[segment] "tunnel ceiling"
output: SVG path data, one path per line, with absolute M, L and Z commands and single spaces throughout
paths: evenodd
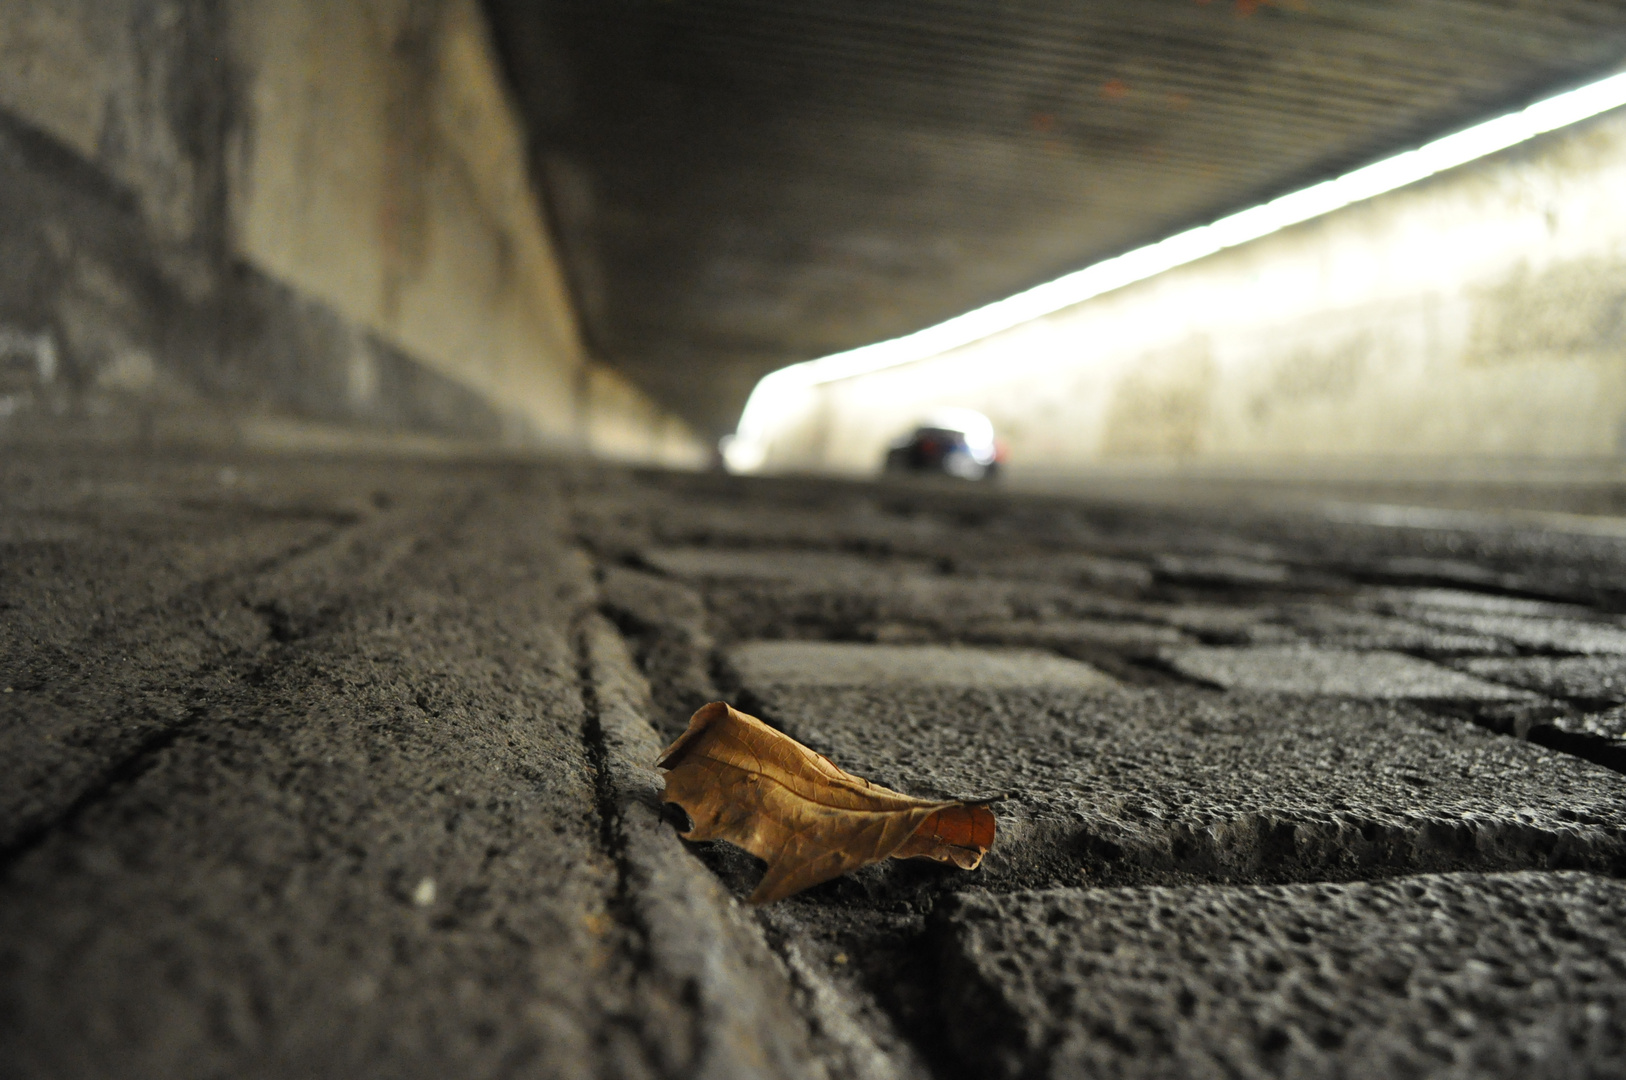
M 495 35 L 530 131 L 534 172 L 553 220 L 591 349 L 707 433 L 730 431 L 754 380 L 776 367 L 906 333 L 1179 229 L 1334 173 L 1615 67 L 1626 55 L 1626 3 L 1583 0 L 1030 0 L 487 0 Z

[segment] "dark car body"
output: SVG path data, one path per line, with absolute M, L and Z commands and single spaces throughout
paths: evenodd
M 928 418 L 909 433 L 890 444 L 885 458 L 884 470 L 889 473 L 936 473 L 971 480 L 991 480 L 998 476 L 1004 453 L 987 418 L 970 410 L 956 409 L 943 411 Z

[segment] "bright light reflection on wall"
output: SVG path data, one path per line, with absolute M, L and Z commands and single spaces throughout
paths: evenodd
M 760 379 L 746 403 L 736 435 L 724 441 L 723 454 L 732 472 L 753 472 L 762 466 L 774 431 L 799 411 L 809 389 L 820 385 L 933 357 L 1200 259 L 1392 191 L 1547 133 L 1626 105 L 1626 74 L 1619 74 L 1545 100 L 1348 173 L 1110 259 L 907 336 L 897 338 L 783 368 Z

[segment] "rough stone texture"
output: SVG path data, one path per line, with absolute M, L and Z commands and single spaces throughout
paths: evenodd
M 1615 1077 L 1626 1063 L 1626 885 L 1582 874 L 1426 875 L 1371 883 L 1238 888 L 1202 887 L 961 895 L 937 915 L 943 959 L 944 1032 L 980 1075 L 1010 1077 L 1314 1076 Z
M 1591 714 L 1575 717 L 1559 717 L 1551 721 L 1554 725 L 1579 734 L 1587 734 L 1619 741 L 1626 742 L 1626 708 L 1618 707 L 1601 713 Z
M 1042 646 L 1070 655 L 1088 656 L 1098 651 L 1116 653 L 1137 658 L 1152 658 L 1169 646 L 1192 643 L 1192 638 L 1177 628 L 1130 621 L 1112 621 L 1101 619 L 1069 619 L 1043 621 L 1033 620 L 972 623 L 963 632 L 969 640 L 992 643 Z
M 297 462 L 78 461 L 7 463 L 0 615 L 6 646 L 0 732 L 5 741 L 0 853 L 0 1056 L 13 1076 L 681 1076 L 827 1076 L 833 1060 L 864 1059 L 862 1040 L 814 1045 L 795 1004 L 809 992 L 650 806 L 656 738 L 624 644 L 600 622 L 579 651 L 573 626 L 594 601 L 589 565 L 564 540 L 562 503 L 547 472 L 496 468 Z
M 1610 625 L 1574 622 L 1550 618 L 1514 615 L 1432 612 L 1419 609 L 1416 617 L 1433 624 L 1503 638 L 1521 647 L 1558 653 L 1619 655 L 1626 652 L 1626 630 Z
M 1626 709 L 1617 707 L 1602 713 L 1575 715 L 1560 714 L 1548 717 L 1530 725 L 1526 736 L 1532 741 L 1591 761 L 1626 774 Z
M 1487 635 L 1445 632 L 1421 622 L 1364 611 L 1344 609 L 1322 604 L 1283 605 L 1278 618 L 1311 641 L 1329 648 L 1410 652 L 1434 656 L 1446 656 L 1507 653 L 1510 647 L 1504 641 Z
M 602 573 L 600 606 L 632 644 L 642 671 L 661 688 L 657 724 L 670 739 L 682 732 L 692 712 L 718 696 L 709 671 L 713 640 L 706 627 L 705 604 L 698 595 L 681 584 L 635 571 L 612 567 Z
M 1299 641 L 1299 635 L 1293 628 L 1275 622 L 1275 611 L 1213 604 L 1182 604 L 1177 606 L 1165 605 L 1148 605 L 1147 615 L 1181 629 L 1210 644 L 1256 644 L 1260 645 Z
M 611 863 L 603 852 L 566 616 L 585 596 L 584 577 L 561 555 L 545 489 L 523 483 L 450 506 L 434 527 L 399 537 L 406 549 L 371 587 L 290 630 L 229 693 L 202 697 L 193 723 L 133 751 L 109 784 L 88 788 L 65 818 L 25 848 L 8 851 L 0 909 L 0 1054 L 19 1075 L 222 1075 L 487 1076 L 522 1068 L 540 1076 L 637 1075 L 651 1071 L 640 1048 L 611 1024 L 625 990 Z M 340 560 L 326 572 L 341 581 L 353 571 Z M 132 642 L 131 662 L 149 662 Z
M 1038 688 L 1082 690 L 1105 690 L 1117 685 L 1111 678 L 1082 663 L 1031 650 L 993 650 L 931 645 L 876 645 L 806 642 L 748 642 L 735 647 L 728 656 L 746 687 L 774 685 L 804 687 L 883 687 L 887 686 L 972 687 L 989 689 Z
M 655 484 L 586 485 L 576 492 L 577 517 L 590 537 L 604 537 L 607 527 L 637 534 L 644 553 L 651 556 L 661 549 L 715 548 L 720 552 L 759 548 L 783 554 L 817 550 L 900 555 L 940 553 L 945 543 L 961 539 L 953 525 L 935 513 L 913 513 L 906 506 L 895 512 L 877 493 L 822 479 L 806 478 L 791 486 L 697 475 Z M 961 558 L 975 553 L 959 546 Z M 749 485 L 735 493 L 731 485 Z
M 1626 702 L 1626 658 L 1608 657 L 1533 657 L 1502 659 L 1485 658 L 1462 661 L 1458 666 L 1478 677 L 1529 689 L 1546 695 L 1594 703 L 1615 704 Z
M 923 562 L 904 560 L 877 561 L 860 556 L 826 552 L 785 550 L 743 551 L 701 548 L 681 549 L 658 550 L 648 553 L 647 559 L 657 569 L 677 577 L 719 580 L 737 579 L 773 583 L 812 583 L 826 588 L 886 582 L 927 572 L 931 569 Z
M 1583 607 L 1495 593 L 1477 592 L 1435 587 L 1429 588 L 1372 590 L 1366 597 L 1375 604 L 1416 614 L 1431 613 L 1437 615 L 1447 612 L 1474 615 L 1493 615 L 1498 616 L 1572 618 L 1589 614 Z
M 0 619 L 0 640 L 7 644 L 0 680 L 10 691 L 0 702 L 0 844 L 15 844 L 62 813 L 87 789 L 114 776 L 128 756 L 170 741 L 255 677 L 283 642 L 316 631 L 338 609 L 381 587 L 390 570 L 419 542 L 428 511 L 443 512 L 446 490 L 431 477 L 417 478 L 412 491 L 390 496 L 402 477 L 386 470 L 322 476 L 314 469 L 297 488 L 261 472 L 181 466 L 142 485 L 120 478 L 18 466 L 6 504 L 11 518 L 79 527 L 77 534 L 13 545 L 1 571 L 8 597 Z
M 822 548 L 637 548 L 633 537 L 623 534 L 617 542 L 634 544 L 637 562 L 704 590 L 710 617 L 732 637 L 794 636 L 904 640 L 991 640 L 1011 644 L 1052 644 L 1047 638 L 1070 635 L 1084 643 L 1144 654 L 1152 641 L 1163 644 L 1185 640 L 1180 625 L 1219 640 L 1291 640 L 1296 636 L 1286 628 L 1261 625 L 1257 611 L 1211 605 L 1139 603 L 1121 575 L 1107 592 L 1092 582 L 1081 585 L 1062 555 L 1063 570 L 1048 577 L 1021 567 L 1016 575 L 1002 575 L 976 560 L 962 574 L 963 548 L 985 545 L 989 537 L 917 528 L 883 541 L 884 531 L 867 522 L 852 532 L 838 519 L 798 533 L 799 544 L 880 546 L 877 555 L 862 555 Z M 731 540 L 761 543 L 745 522 L 718 531 Z M 664 518 L 655 527 L 677 532 Z
M 711 616 L 737 637 L 797 636 L 844 639 L 863 639 L 915 631 L 936 639 L 953 636 L 966 623 L 1022 619 L 1046 611 L 1050 590 L 1039 584 L 937 576 L 903 575 L 892 582 L 845 580 L 804 580 L 787 585 L 765 582 L 730 582 L 706 592 Z M 1087 605 L 1062 612 L 1071 615 L 1096 613 Z
M 1157 558 L 1155 564 L 1158 576 L 1176 582 L 1245 587 L 1283 585 L 1291 576 L 1290 568 L 1279 564 L 1224 554 L 1213 555 L 1165 555 Z
M 1101 692 L 885 687 L 839 688 L 747 683 L 743 689 L 762 716 L 849 771 L 905 792 L 930 797 L 1011 796 L 995 808 L 1001 836 L 975 876 L 895 864 L 871 870 L 860 887 L 902 893 L 975 884 L 1003 888 L 1052 884 L 1347 879 L 1379 874 L 1475 868 L 1626 867 L 1626 779 L 1585 762 L 1402 706 L 1160 688 Z
M 1054 552 L 1041 555 L 1027 555 L 981 560 L 962 556 L 953 562 L 958 572 L 979 572 L 992 576 L 1057 581 L 1096 588 L 1117 588 L 1136 593 L 1153 583 L 1153 572 L 1138 562 L 1070 552 Z
M 1359 881 L 1393 874 L 1626 869 L 1626 727 L 1585 698 L 1357 700 L 1213 688 L 1156 659 L 1157 650 L 1369 633 L 1407 635 L 1404 658 L 1451 657 L 1463 634 L 1419 620 L 1415 608 L 1613 626 L 1607 580 L 1626 578 L 1622 544 L 1546 532 L 1388 533 L 1324 521 L 1031 497 L 994 489 L 757 482 L 509 461 L 118 457 L 31 453 L 0 463 L 0 1056 L 7 1076 L 707 1076 L 957 1080 L 990 1074 L 949 1037 L 974 1028 L 943 995 L 950 934 L 936 910 L 1020 889 L 1091 886 L 1090 897 L 1131 908 L 1139 887 Z M 869 868 L 758 911 L 741 906 L 762 865 L 729 845 L 682 843 L 652 763 L 699 703 L 720 698 L 760 714 L 858 774 L 919 795 L 998 796 L 999 837 L 983 868 L 970 874 L 917 859 Z M 1589 604 L 1398 585 L 1364 569 L 1447 542 L 1501 573 Z M 1560 968 L 1510 997 L 1507 1015 L 1551 1001 L 1613 1001 L 1618 976 Z M 1200 574 L 1103 577 L 1079 570 L 1093 558 L 1152 567 L 1161 555 L 1220 560 Z M 1229 559 L 1291 567 L 1285 580 L 1246 584 Z M 1579 1065 L 1608 1071 L 1608 1045 L 1581 1043 Z M 1334 982 L 1319 1000 L 1360 1006 L 1359 988 Z M 978 1045 L 1020 1049 L 1018 1020 Z M 1010 979 L 1041 979 L 1052 956 L 1017 965 Z M 1552 907 L 1531 909 L 1544 934 L 1566 932 Z M 1452 1046 L 1454 1017 L 1417 1021 Z M 1487 1057 L 1489 1075 L 1524 1072 Z
M 1195 646 L 1166 650 L 1162 655 L 1179 673 L 1229 689 L 1290 694 L 1368 698 L 1514 700 L 1528 696 L 1524 692 L 1463 675 L 1459 672 L 1398 653 L 1379 651 L 1362 652 L 1298 646 L 1233 648 Z

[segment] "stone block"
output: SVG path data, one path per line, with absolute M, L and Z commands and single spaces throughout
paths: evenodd
M 1075 552 L 1055 552 L 1051 553 L 995 557 L 980 560 L 958 558 L 954 559 L 956 571 L 1020 579 L 1047 581 L 1120 591 L 1138 591 L 1152 585 L 1154 573 L 1142 563 Z
M 1009 895 L 963 894 L 939 911 L 945 1029 L 976 1075 L 1000 1077 L 1335 1076 L 1494 1076 L 1555 1077 L 1616 1075 L 1626 1052 L 1626 884 L 1583 874 L 1520 873 L 1503 875 L 1430 875 L 1356 884 L 1039 891 Z
M 665 573 L 684 579 L 723 581 L 734 580 L 780 583 L 802 583 L 832 585 L 894 581 L 906 575 L 930 572 L 929 565 L 921 561 L 885 561 L 837 552 L 775 549 L 771 550 L 696 548 L 660 548 L 646 553 L 646 560 Z
M 1230 693 L 1171 687 L 1132 689 L 978 688 L 879 681 L 836 687 L 811 651 L 801 654 L 808 674 L 790 672 L 788 652 L 777 667 L 743 665 L 748 699 L 765 719 L 857 775 L 921 797 L 1009 796 L 995 807 L 1000 836 L 974 880 L 999 888 L 1081 883 L 1282 882 L 1463 869 L 1594 868 L 1626 867 L 1626 778 L 1590 763 L 1402 703 Z M 950 887 L 961 877 L 897 863 L 870 871 L 861 887 L 881 890 Z
M 1510 649 L 1506 643 L 1494 636 L 1445 630 L 1409 619 L 1318 604 L 1303 604 L 1284 607 L 1279 618 L 1312 642 L 1331 648 L 1416 652 L 1439 656 L 1507 653 Z
M 1518 700 L 1531 696 L 1526 692 L 1492 683 L 1400 653 L 1378 651 L 1366 652 L 1295 646 L 1220 647 L 1196 646 L 1168 650 L 1162 655 L 1181 674 L 1228 689 L 1299 695 L 1397 699 Z
M 1230 555 L 1170 555 L 1159 555 L 1155 561 L 1158 576 L 1177 582 L 1235 588 L 1252 588 L 1285 585 L 1292 573 L 1288 567 L 1280 564 Z
M 1626 654 L 1626 629 L 1599 622 L 1587 622 L 1532 616 L 1469 613 L 1420 610 L 1414 614 L 1419 619 L 1441 627 L 1500 637 L 1524 648 L 1546 652 L 1591 655 L 1606 654 L 1615 655 Z
M 1554 697 L 1595 702 L 1626 703 L 1626 658 L 1611 656 L 1567 657 L 1477 658 L 1459 662 L 1456 666 L 1478 677 L 1524 688 Z
M 1274 622 L 1277 613 L 1270 608 L 1199 604 L 1144 605 L 1140 617 L 1159 621 L 1190 633 L 1211 644 L 1273 644 L 1299 641 L 1300 637 L 1291 627 Z
M 1103 651 L 1117 653 L 1132 657 L 1153 657 L 1166 647 L 1194 643 L 1190 637 L 1175 627 L 1139 622 L 1099 619 L 1063 619 L 1044 621 L 1011 620 L 974 623 L 963 632 L 968 640 L 987 643 L 1038 646 L 1068 653 Z
M 1599 619 L 1586 607 L 1510 596 L 1439 588 L 1433 589 L 1385 589 L 1371 591 L 1366 600 L 1381 609 L 1445 629 L 1502 638 L 1523 648 L 1538 651 L 1589 655 L 1626 653 L 1626 628 Z
M 851 772 L 923 798 L 1009 794 L 995 809 L 1001 832 L 978 877 L 997 888 L 1078 883 L 1285 882 L 1439 870 L 1600 869 L 1626 864 L 1626 777 L 1574 758 L 1402 704 L 1183 690 L 1002 688 L 876 682 L 838 687 L 827 673 L 789 671 L 789 653 L 779 665 L 742 665 L 748 697 L 765 719 Z M 933 875 L 895 866 L 874 872 L 903 888 L 923 887 Z M 816 652 L 805 652 L 805 665 L 817 667 Z
M 937 645 L 878 645 L 797 641 L 748 642 L 733 649 L 729 658 L 747 686 L 837 687 L 842 686 L 914 686 L 993 689 L 1044 688 L 1092 691 L 1114 688 L 1116 681 L 1084 663 L 1033 650 L 1019 649 L 999 650 Z

